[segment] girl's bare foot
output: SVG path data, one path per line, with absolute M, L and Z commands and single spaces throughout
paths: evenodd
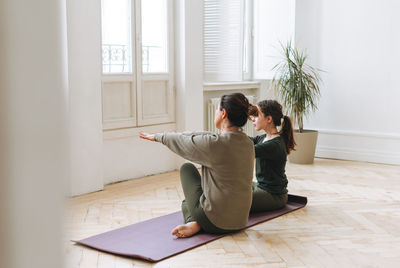
M 172 235 L 176 235 L 178 237 L 182 238 L 189 237 L 195 234 L 200 231 L 201 228 L 199 224 L 198 223 L 194 221 L 195 222 L 190 222 L 186 224 L 182 225 L 179 225 L 172 230 Z

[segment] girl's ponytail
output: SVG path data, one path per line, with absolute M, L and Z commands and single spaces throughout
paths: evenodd
M 293 128 L 292 123 L 290 117 L 286 116 L 283 116 L 283 122 L 282 127 L 280 133 L 279 133 L 284 140 L 285 141 L 287 154 L 290 154 L 291 151 L 296 149 L 294 149 L 294 148 L 296 144 L 294 139 Z

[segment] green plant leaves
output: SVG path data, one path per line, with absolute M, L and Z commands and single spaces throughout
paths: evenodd
M 303 132 L 303 118 L 316 110 L 317 110 L 317 104 L 320 97 L 320 92 L 318 84 L 320 83 L 321 79 L 316 69 L 305 63 L 307 56 L 304 51 L 300 51 L 292 45 L 290 40 L 286 45 L 281 44 L 283 57 L 281 61 L 273 67 L 275 74 L 272 81 L 272 86 L 280 99 L 287 112 L 298 125 L 300 132 Z

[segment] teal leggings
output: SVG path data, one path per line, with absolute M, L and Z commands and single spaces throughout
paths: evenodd
M 288 198 L 288 197 L 287 193 L 279 195 L 274 195 L 258 187 L 256 182 L 253 182 L 252 189 L 253 194 L 252 203 L 250 211 L 252 213 L 268 211 L 282 208 L 286 205 Z
M 185 223 L 196 221 L 205 232 L 209 233 L 218 234 L 222 234 L 226 233 L 233 232 L 233 230 L 224 230 L 217 227 L 211 223 L 205 214 L 203 209 L 200 203 L 200 198 L 203 193 L 203 190 L 201 186 L 201 177 L 197 169 L 192 163 L 186 163 L 181 166 L 180 173 L 181 182 L 185 198 L 182 203 L 182 210 L 185 221 Z

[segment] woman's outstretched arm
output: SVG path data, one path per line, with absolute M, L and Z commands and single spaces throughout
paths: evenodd
M 152 134 L 141 131 L 139 131 L 139 137 L 143 139 L 145 139 L 151 141 L 155 141 L 155 137 L 154 139 L 155 134 Z
M 191 134 L 187 133 L 183 134 L 179 133 L 163 133 L 151 134 L 143 132 L 139 132 L 140 138 L 152 141 L 157 141 L 162 143 L 168 147 L 172 151 L 184 158 L 190 161 L 206 166 L 211 166 L 212 160 L 212 144 L 214 140 L 218 139 L 218 136 L 216 134 L 208 133 L 201 133 Z

